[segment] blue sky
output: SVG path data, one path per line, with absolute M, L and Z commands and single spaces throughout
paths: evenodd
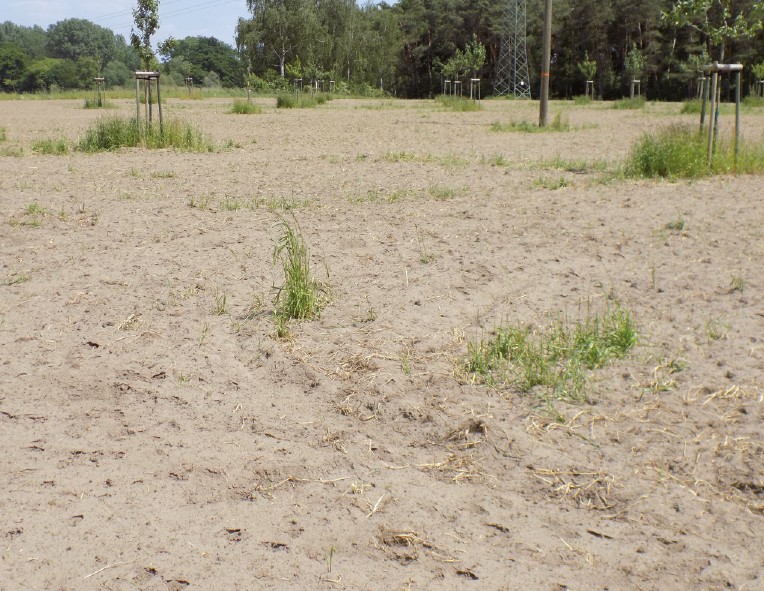
M 79 0 L 0 0 L 0 22 L 9 21 L 19 25 L 29 26 L 38 25 L 45 29 L 55 22 L 69 18 L 86 19 L 123 35 L 127 41 L 133 24 L 132 11 L 137 5 L 136 0 Z M 210 36 L 234 46 L 235 28 L 239 17 L 248 17 L 245 0 L 160 0 L 160 27 L 155 37 L 158 42 L 170 36 L 179 39 L 189 36 Z

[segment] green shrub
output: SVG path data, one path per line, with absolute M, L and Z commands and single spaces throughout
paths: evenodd
M 261 106 L 242 99 L 235 99 L 232 105 L 231 109 L 231 113 L 238 114 L 261 114 L 263 111 Z
M 143 147 L 152 149 L 173 148 L 184 151 L 197 152 L 212 151 L 213 147 L 203 134 L 188 124 L 175 120 L 171 120 L 165 123 L 162 129 L 157 121 L 149 124 L 138 124 L 135 118 L 115 117 L 101 119 L 92 127 L 87 130 L 84 137 L 79 142 L 78 149 L 87 152 L 107 151 L 127 147 Z
M 614 102 L 613 107 L 614 109 L 629 110 L 635 110 L 644 108 L 646 104 L 646 99 L 641 96 L 638 97 L 625 99 L 621 99 Z

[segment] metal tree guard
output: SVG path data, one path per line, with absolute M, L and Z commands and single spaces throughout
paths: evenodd
M 157 101 L 159 114 L 160 132 L 163 136 L 163 121 L 159 79 L 161 73 L 152 71 L 135 71 L 136 89 L 136 122 L 139 123 L 140 119 L 140 93 L 141 81 L 143 81 L 143 93 L 146 101 L 145 112 L 146 127 L 153 121 L 152 94 L 152 87 L 156 86 Z
M 719 80 L 719 73 L 736 73 L 735 92 L 736 109 L 735 118 L 735 163 L 737 159 L 739 148 L 740 124 L 741 82 L 742 64 L 720 64 L 715 61 L 712 65 L 706 65 L 703 70 L 705 74 L 710 74 L 710 102 L 707 153 L 707 163 L 709 167 L 712 162 L 718 130 L 719 105 L 721 100 L 721 87 Z M 709 97 L 708 81 L 706 82 L 701 113 L 701 131 L 703 127 L 707 101 Z

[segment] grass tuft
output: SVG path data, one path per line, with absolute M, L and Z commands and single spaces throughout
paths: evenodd
M 640 97 L 631 98 L 627 98 L 614 101 L 613 108 L 617 110 L 636 110 L 643 109 L 646 104 L 646 99 L 640 96 Z
M 277 96 L 277 108 L 313 108 L 319 105 L 322 105 L 334 98 L 330 95 L 325 93 L 307 94 L 300 94 L 298 95 L 286 93 Z
M 135 118 L 117 117 L 101 118 L 95 125 L 87 130 L 84 137 L 79 142 L 78 149 L 88 153 L 113 150 L 126 147 L 143 147 L 151 149 L 174 148 L 178 150 L 192 152 L 208 152 L 213 150 L 213 146 L 205 136 L 190 125 L 176 120 L 171 120 L 165 123 L 162 130 L 157 122 L 139 125 Z
M 310 269 L 309 251 L 301 235 L 299 227 L 295 222 L 296 229 L 291 226 L 288 221 L 282 219 L 279 225 L 281 233 L 274 249 L 273 258 L 273 264 L 280 263 L 284 274 L 284 284 L 277 289 L 274 315 L 277 323 L 278 332 L 284 332 L 287 319 L 308 319 L 316 316 L 320 313 L 321 307 L 318 284 L 311 274 Z
M 496 328 L 492 339 L 480 339 L 469 342 L 464 368 L 476 381 L 496 385 L 511 385 L 526 393 L 539 387 L 543 397 L 549 400 L 586 401 L 587 372 L 602 367 L 612 359 L 621 358 L 636 345 L 638 337 L 634 320 L 627 310 L 615 304 L 602 316 L 588 312 L 584 319 L 572 324 L 562 317 L 544 330 L 502 325 Z
M 64 155 L 69 153 L 69 147 L 65 140 L 61 139 L 52 140 L 50 139 L 44 139 L 36 141 L 32 145 L 32 151 L 38 154 L 49 155 Z
M 261 106 L 242 99 L 235 99 L 231 107 L 231 113 L 236 114 L 260 114 L 264 111 Z
M 458 112 L 468 112 L 481 111 L 483 107 L 477 102 L 467 98 L 447 95 L 440 95 L 434 100 L 447 110 Z
M 504 123 L 494 122 L 491 126 L 491 131 L 502 132 L 515 132 L 532 133 L 555 132 L 567 132 L 573 129 L 569 123 L 567 117 L 563 117 L 562 113 L 557 113 L 551 123 L 544 127 L 539 126 L 538 124 L 525 121 L 512 121 L 508 123 Z
M 4 127 L 0 127 L 0 142 L 5 142 L 7 139 L 7 129 Z

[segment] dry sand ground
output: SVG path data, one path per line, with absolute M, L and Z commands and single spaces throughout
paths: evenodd
M 221 149 L 205 154 L 134 150 L 94 155 L 37 156 L 29 149 L 36 139 L 62 137 L 73 142 L 99 114 L 74 101 L 0 101 L 0 126 L 8 130 L 0 161 L 0 590 L 341 589 L 621 590 L 764 589 L 764 403 L 764 186 L 760 177 L 718 178 L 694 182 L 598 181 L 598 174 L 541 167 L 542 159 L 621 161 L 638 134 L 683 119 L 677 105 L 649 105 L 643 112 L 556 105 L 577 129 L 563 134 L 492 133 L 491 122 L 537 118 L 535 103 L 487 102 L 482 113 L 446 113 L 430 102 L 336 100 L 318 109 L 282 112 L 266 101 L 263 115 L 228 115 L 229 101 L 169 101 L 166 114 L 198 123 Z M 635 315 L 641 343 L 627 358 L 591 375 L 589 404 L 556 407 L 564 419 L 556 422 L 535 396 L 465 382 L 459 366 L 470 342 L 501 322 L 542 327 L 563 313 L 575 319 L 588 304 L 601 311 L 614 296 Z M 270 312 L 281 271 L 271 263 L 278 219 L 290 207 L 311 249 L 313 268 L 332 296 L 319 320 L 290 324 L 291 338 L 278 340 Z M 746 134 L 762 136 L 764 113 L 745 113 Z M 544 187 L 562 176 L 569 185 L 556 191 Z M 113 112 L 132 112 L 126 100 Z

